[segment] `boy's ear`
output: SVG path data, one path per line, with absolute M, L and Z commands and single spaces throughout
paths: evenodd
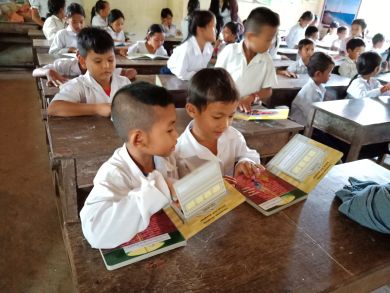
M 189 116 L 193 119 L 197 116 L 198 112 L 198 110 L 195 105 L 191 104 L 192 103 L 187 103 L 185 107 L 187 112 Z
M 87 70 L 86 63 L 86 57 L 81 56 L 78 52 L 77 50 L 76 56 L 78 59 L 80 66 L 85 70 Z
M 128 141 L 132 147 L 142 147 L 146 145 L 147 141 L 147 139 L 144 132 L 140 130 L 137 129 L 137 130 L 131 132 L 128 136 Z

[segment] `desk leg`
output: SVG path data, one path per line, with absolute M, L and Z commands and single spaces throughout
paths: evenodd
M 362 129 L 355 129 L 355 132 L 351 142 L 350 150 L 349 151 L 346 160 L 346 162 L 349 162 L 357 160 L 362 146 L 362 142 L 364 138 L 364 133 L 360 130 Z
M 312 110 L 312 115 L 310 119 L 310 122 L 308 126 L 305 126 L 304 131 L 303 135 L 304 134 L 307 137 L 311 138 L 313 130 L 314 118 L 317 111 L 315 108 L 313 112 Z

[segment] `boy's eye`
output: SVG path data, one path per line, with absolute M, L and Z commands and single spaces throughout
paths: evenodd
M 212 118 L 216 120 L 220 119 L 223 117 L 221 116 L 213 116 Z

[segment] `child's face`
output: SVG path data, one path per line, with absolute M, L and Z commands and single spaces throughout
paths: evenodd
M 273 27 L 266 25 L 267 26 L 263 26 L 258 34 L 249 33 L 245 36 L 248 40 L 249 45 L 251 50 L 254 52 L 259 53 L 263 53 L 268 51 L 272 44 L 273 39 L 277 32 L 278 28 L 279 27 Z
M 164 43 L 165 37 L 164 33 L 154 33 L 150 38 L 149 36 L 148 43 L 156 50 L 161 47 Z
M 170 27 L 172 25 L 173 17 L 169 15 L 165 18 L 162 18 L 162 24 L 163 24 Z
M 310 37 L 313 41 L 317 41 L 319 38 L 319 32 L 314 32 L 316 33 L 313 33 Z
M 318 71 L 315 73 L 316 77 L 316 82 L 321 84 L 326 83 L 329 79 L 331 75 L 331 73 L 334 67 L 334 65 L 329 65 L 328 69 L 323 72 Z
M 351 36 L 354 37 L 361 36 L 362 34 L 362 30 L 361 26 L 357 24 L 353 24 L 351 27 Z
M 345 30 L 339 33 L 338 34 L 338 38 L 342 40 L 346 38 L 347 34 L 347 31 Z
M 113 22 L 111 24 L 112 29 L 117 33 L 121 32 L 123 30 L 124 24 L 124 19 L 121 17 L 119 18 Z
M 187 107 L 187 111 L 194 120 L 202 138 L 208 141 L 213 141 L 217 140 L 230 125 L 232 121 L 234 113 L 235 113 L 239 102 L 225 103 L 227 102 L 212 102 L 205 107 L 201 112 L 197 108 L 190 104 L 189 103 Z
M 299 50 L 299 53 L 301 57 L 305 64 L 307 64 L 308 63 L 310 58 L 314 53 L 314 45 L 310 44 L 303 46 L 301 50 Z
M 197 37 L 198 35 L 201 37 L 207 42 L 214 42 L 216 39 L 216 35 L 215 24 L 216 26 L 215 18 L 213 18 L 212 21 L 209 22 L 206 27 L 202 28 L 203 27 L 198 27 L 197 30 Z
M 102 18 L 107 18 L 110 12 L 110 6 L 108 3 L 106 4 L 104 9 L 101 9 L 99 13 Z
M 155 119 L 154 123 L 151 128 L 146 134 L 145 149 L 144 151 L 149 155 L 155 155 L 165 157 L 169 156 L 174 150 L 177 142 L 178 134 L 176 130 L 176 110 L 174 105 L 172 104 L 165 107 L 157 106 L 153 106 L 154 110 Z
M 229 28 L 225 26 L 222 31 L 223 39 L 226 43 L 234 43 L 236 41 L 236 37 Z
M 113 49 L 103 54 L 99 54 L 91 50 L 87 52 L 87 56 L 85 58 L 81 56 L 79 60 L 83 67 L 87 68 L 93 78 L 100 84 L 104 82 L 110 81 L 111 78 L 116 66 L 115 54 Z
M 74 33 L 79 33 L 84 26 L 84 16 L 83 16 L 79 14 L 75 14 L 68 18 L 67 17 L 67 22 L 70 27 Z
M 377 42 L 375 45 L 375 48 L 380 49 L 384 46 L 385 41 L 379 41 L 381 42 Z
M 308 26 L 312 21 L 308 20 L 300 20 L 300 26 L 303 27 L 303 28 Z
M 349 49 L 347 50 L 349 58 L 353 60 L 357 60 L 360 55 L 360 54 L 364 52 L 365 48 L 363 45 L 362 47 L 358 47 L 353 50 Z

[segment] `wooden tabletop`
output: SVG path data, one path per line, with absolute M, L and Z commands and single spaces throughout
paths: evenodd
M 278 68 L 287 67 L 291 65 L 296 62 L 293 60 L 287 60 L 277 59 L 273 59 L 273 63 L 275 68 Z
M 277 80 L 278 84 L 273 88 L 275 89 L 300 89 L 306 84 L 309 79 L 309 75 L 307 74 L 298 74 L 298 78 L 290 78 L 285 76 L 277 75 Z M 329 80 L 326 84 L 323 85 L 326 87 L 345 87 L 349 85 L 350 79 L 339 75 L 333 74 L 331 74 L 331 76 Z
M 79 223 L 65 224 L 64 237 L 70 260 L 75 287 L 81 292 L 97 291 L 101 292 L 124 291 L 158 291 L 162 289 L 175 292 L 199 291 L 203 292 L 218 291 L 253 291 L 276 292 L 313 292 L 339 290 L 354 292 L 367 292 L 388 282 L 390 262 L 389 235 L 380 234 L 362 227 L 348 219 L 337 211 L 339 203 L 334 197 L 334 192 L 342 187 L 347 181 L 348 176 L 353 175 L 359 179 L 374 180 L 381 183 L 390 181 L 390 172 L 369 161 L 359 161 L 334 167 L 309 196 L 307 200 L 269 217 L 264 216 L 250 206 L 244 203 L 190 239 L 186 247 L 174 250 L 122 268 L 113 272 L 107 271 L 98 250 L 92 249 L 83 237 Z
M 43 66 L 54 63 L 55 60 L 61 58 L 73 58 L 67 55 L 57 54 L 41 53 L 37 53 L 37 57 L 38 63 L 39 66 Z
M 39 48 L 43 49 L 45 48 L 49 49 L 50 47 L 49 41 L 46 39 L 33 39 L 33 47 L 35 48 Z
M 28 36 L 32 39 L 46 39 L 46 38 L 42 30 L 36 29 L 29 29 L 28 32 Z
M 0 33 L 7 34 L 20 34 L 27 35 L 29 30 L 32 29 L 38 29 L 39 27 L 36 23 L 30 22 L 19 23 L 4 21 L 0 21 Z

